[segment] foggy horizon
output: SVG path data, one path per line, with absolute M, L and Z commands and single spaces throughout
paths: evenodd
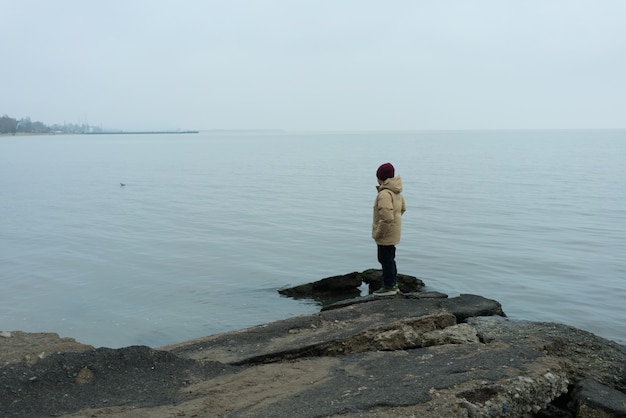
M 133 130 L 202 130 L 375 131 L 624 129 L 626 100 L 626 27 L 623 23 L 626 3 L 615 0 L 600 1 L 504 2 L 495 0 L 430 2 L 402 0 L 387 2 L 361 1 L 298 3 L 281 0 L 220 2 L 192 0 L 177 3 L 115 0 L 104 3 L 87 3 L 76 0 L 4 0 L 0 35 L 5 39 L 3 64 L 0 68 L 5 90 L 0 98 L 0 114 L 19 119 L 28 117 L 46 124 L 83 123 L 108 129 Z

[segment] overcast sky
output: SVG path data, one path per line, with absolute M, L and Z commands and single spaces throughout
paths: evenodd
M 565 128 L 626 128 L 626 1 L 622 0 L 266 0 L 142 0 L 0 0 L 1 62 L 0 114 L 52 123 L 83 123 L 121 129 L 179 129 L 383 130 Z

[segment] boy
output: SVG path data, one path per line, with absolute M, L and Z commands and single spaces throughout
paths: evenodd
M 378 260 L 382 266 L 383 278 L 383 286 L 373 294 L 377 296 L 386 296 L 398 294 L 397 277 L 397 271 L 395 259 L 395 245 L 399 243 L 401 234 L 401 218 L 406 209 L 406 204 L 402 194 L 402 182 L 400 176 L 395 176 L 395 170 L 391 162 L 380 165 L 376 173 L 378 184 L 377 188 L 378 194 L 375 201 L 373 215 L 372 236 L 378 246 Z

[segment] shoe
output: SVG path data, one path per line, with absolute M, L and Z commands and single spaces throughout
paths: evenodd
M 392 287 L 384 286 L 377 290 L 372 293 L 376 296 L 388 296 L 395 295 L 399 292 L 397 285 L 396 285 Z

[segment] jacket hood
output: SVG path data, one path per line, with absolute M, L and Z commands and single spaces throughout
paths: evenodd
M 390 178 L 386 180 L 380 185 L 376 186 L 377 190 L 380 191 L 386 189 L 390 190 L 394 193 L 401 193 L 402 191 L 403 186 L 402 185 L 402 181 L 400 176 L 395 176 L 397 177 Z

